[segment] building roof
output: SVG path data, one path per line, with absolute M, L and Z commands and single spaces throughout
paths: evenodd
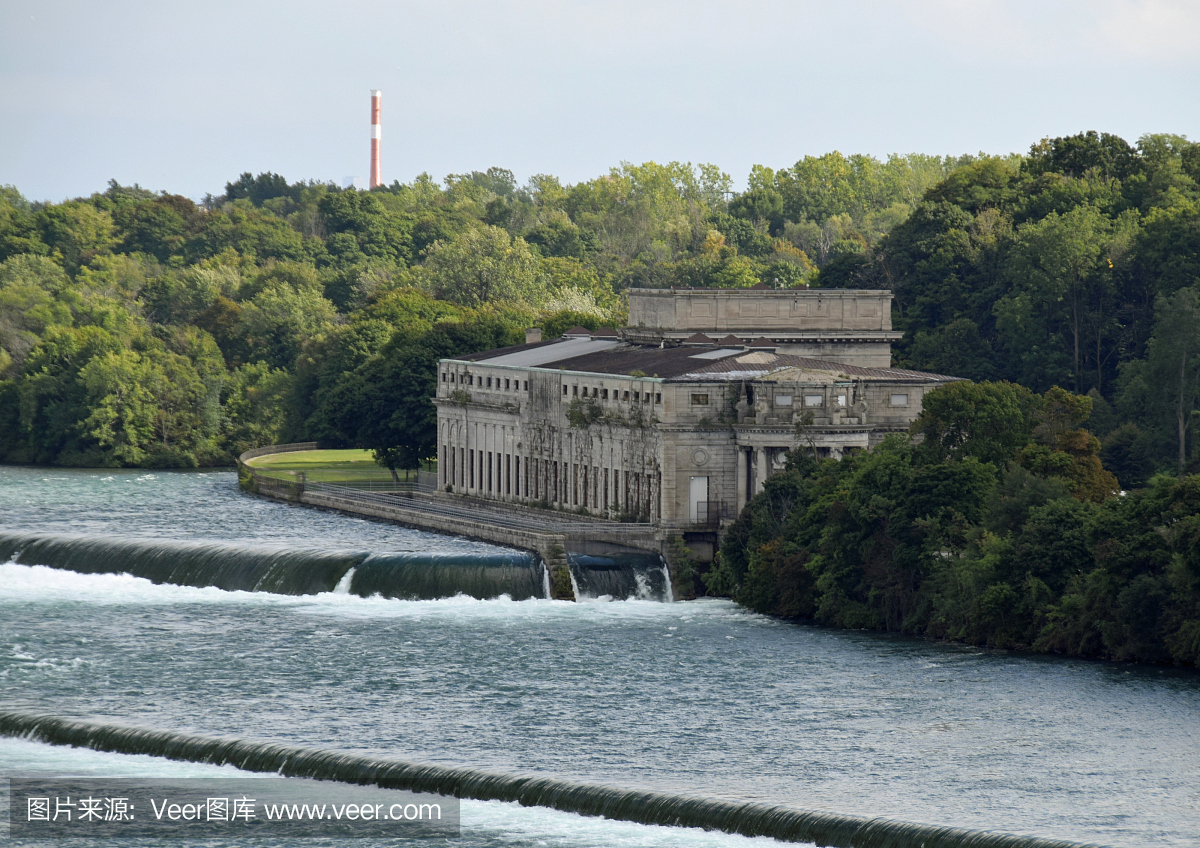
M 702 332 L 697 332 L 686 338 L 682 342 L 683 345 L 705 345 L 710 346 L 715 345 L 714 340 Z
M 869 368 L 807 357 L 776 353 L 771 350 L 709 349 L 698 351 L 696 347 L 666 347 L 631 344 L 613 340 L 585 338 L 566 338 L 505 348 L 459 357 L 453 359 L 491 365 L 546 368 L 618 376 L 648 376 L 675 382 L 722 382 L 751 379 L 767 379 L 778 372 L 783 380 L 796 380 L 802 373 L 804 381 L 853 380 L 943 382 L 961 379 L 944 375 L 894 368 Z

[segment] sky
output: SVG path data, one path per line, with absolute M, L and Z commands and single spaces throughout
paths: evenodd
M 0 4 L 0 184 L 13 184 L 29 199 L 58 201 L 103 190 L 110 179 L 200 199 L 246 171 L 336 182 L 368 175 L 370 89 L 383 90 L 383 177 L 386 182 L 505 166 L 522 182 L 535 173 L 555 174 L 568 184 L 592 178 L 625 161 L 711 161 L 743 185 L 753 164 L 785 168 L 803 157 L 838 150 L 847 154 L 1023 152 L 1040 139 L 1093 129 L 1135 140 L 1145 133 L 1174 132 L 1200 141 L 1200 0 L 738 0 L 672 0 L 424 2 L 204 0 L 182 3 L 75 0 L 3 0 Z

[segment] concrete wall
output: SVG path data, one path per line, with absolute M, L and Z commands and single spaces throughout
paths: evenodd
M 669 290 L 632 289 L 629 293 L 629 325 L 635 328 L 656 328 L 668 331 L 687 331 L 726 334 L 769 333 L 773 330 L 834 331 L 891 331 L 891 292 L 880 290 L 729 290 L 707 289 Z

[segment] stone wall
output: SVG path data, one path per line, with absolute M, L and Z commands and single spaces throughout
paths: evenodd
M 697 332 L 727 334 L 769 333 L 773 330 L 812 331 L 891 331 L 891 292 L 883 290 L 757 290 L 753 289 L 735 290 L 708 289 L 664 290 L 634 289 L 629 291 L 629 326 L 635 328 L 655 328 L 675 334 Z

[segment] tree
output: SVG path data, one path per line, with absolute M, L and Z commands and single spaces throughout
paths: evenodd
M 1003 382 L 976 383 L 961 381 L 942 386 L 926 394 L 922 400 L 922 412 L 912 424 L 911 433 L 922 440 L 917 452 L 937 461 L 960 459 L 970 456 L 999 467 L 1016 456 L 1017 451 L 1027 443 L 1033 430 L 1038 400 L 1034 394 L 1022 386 Z
M 532 303 L 544 285 L 538 260 L 521 237 L 513 240 L 504 229 L 485 225 L 471 228 L 447 242 L 437 241 L 429 248 L 424 268 L 431 288 L 437 296 L 468 307 L 476 307 L 491 302 Z
M 1179 474 L 1184 472 L 1187 459 L 1187 430 L 1194 423 L 1195 408 L 1200 395 L 1200 290 L 1190 286 L 1168 296 L 1160 296 L 1155 303 L 1155 325 L 1147 350 L 1148 365 L 1153 385 L 1158 386 L 1163 403 L 1173 410 L 1176 425 Z
M 1040 221 L 1023 224 L 1017 229 L 1013 271 L 1015 286 L 1037 304 L 1037 312 L 1052 318 L 1063 303 L 1068 314 L 1064 317 L 1073 342 L 1073 377 L 1075 390 L 1080 392 L 1082 336 L 1087 308 L 1087 284 L 1100 265 L 1111 227 L 1110 221 L 1094 206 L 1085 205 L 1074 208 L 1062 215 L 1052 212 Z

